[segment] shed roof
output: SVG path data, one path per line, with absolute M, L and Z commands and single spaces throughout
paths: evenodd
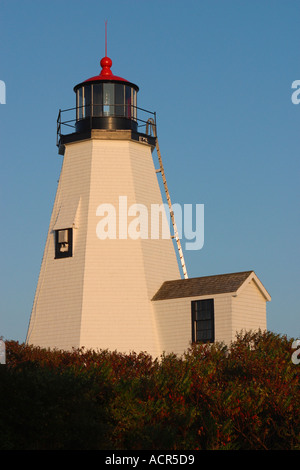
M 266 298 L 267 300 L 271 299 L 269 295 L 255 274 L 253 270 L 242 272 L 223 274 L 201 277 L 186 279 L 182 279 L 169 281 L 165 281 L 152 299 L 154 301 L 179 298 L 211 295 L 229 293 L 236 293 L 242 286 L 249 277 L 249 281 L 254 278 L 258 287 Z

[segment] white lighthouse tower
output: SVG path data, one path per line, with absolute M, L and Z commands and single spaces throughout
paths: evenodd
M 100 63 L 102 68 L 100 74 L 82 82 L 74 87 L 76 98 L 76 108 L 60 112 L 58 122 L 58 146 L 63 162 L 48 233 L 29 325 L 26 342 L 33 345 L 67 350 L 79 347 L 115 350 L 122 352 L 145 351 L 155 356 L 160 353 L 159 339 L 152 299 L 164 281 L 181 279 L 176 254 L 171 236 L 163 236 L 161 223 L 159 234 L 153 228 L 153 208 L 161 208 L 163 203 L 152 155 L 157 140 L 146 123 L 155 123 L 154 116 L 137 107 L 138 86 L 113 74 L 111 70 L 112 62 L 107 53 Z M 144 223 L 148 213 L 147 224 L 141 225 L 142 215 Z M 63 133 L 64 128 L 70 129 L 69 133 Z

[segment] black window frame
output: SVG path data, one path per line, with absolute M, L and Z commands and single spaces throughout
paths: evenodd
M 55 251 L 55 259 L 67 258 L 73 256 L 73 229 L 71 228 L 66 228 L 64 229 L 59 229 L 54 231 Z M 64 252 L 60 251 L 60 245 L 58 241 L 58 232 L 66 230 L 69 231 L 68 232 L 68 250 Z
M 195 300 L 191 302 L 191 310 L 192 332 L 192 344 L 203 343 L 214 343 L 215 339 L 215 322 L 214 305 L 214 301 L 213 297 L 208 299 Z M 203 338 L 199 339 L 199 332 L 207 332 L 211 331 L 210 335 L 203 334 Z M 204 318 L 197 318 L 197 316 L 201 316 L 201 311 Z M 207 322 L 210 322 L 210 328 L 207 328 Z M 208 313 L 209 313 L 210 318 L 206 318 Z

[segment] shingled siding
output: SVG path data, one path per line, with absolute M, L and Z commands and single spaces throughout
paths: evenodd
M 82 142 L 66 150 L 52 213 L 35 297 L 27 337 L 27 343 L 45 347 L 67 349 L 80 347 L 81 301 L 83 290 L 83 268 L 85 260 L 85 249 L 86 237 L 81 228 L 87 225 L 87 216 L 89 192 L 88 188 L 91 174 L 91 142 Z M 81 197 L 81 202 L 78 213 L 78 223 L 79 229 L 73 228 L 73 246 L 74 256 L 63 259 L 55 259 L 54 229 L 61 207 L 69 208 L 71 202 L 78 201 Z M 66 288 L 66 279 L 68 279 L 68 285 Z
M 143 204 L 151 214 L 151 204 L 163 204 L 149 144 L 130 141 L 92 139 L 66 145 L 65 154 L 52 216 L 27 340 L 29 344 L 66 350 L 79 347 L 114 350 L 121 352 L 146 351 L 154 356 L 159 353 L 151 299 L 166 279 L 178 279 L 180 275 L 172 239 L 136 239 L 119 237 L 119 197 L 127 195 L 128 210 L 132 204 Z M 55 260 L 53 231 L 59 222 L 59 228 L 70 228 L 69 216 L 80 199 L 80 204 L 73 233 L 73 257 Z M 117 217 L 116 238 L 100 240 L 97 231 L 98 222 L 104 219 L 97 214 L 98 206 L 104 203 L 113 204 Z M 66 218 L 66 227 L 60 217 L 62 208 Z M 133 218 L 128 217 L 128 226 Z
M 153 302 L 156 320 L 160 349 L 162 352 L 169 353 L 182 354 L 191 346 L 192 334 L 191 306 L 191 302 L 195 300 L 202 300 L 212 298 L 214 299 L 215 325 L 215 341 L 230 343 L 232 336 L 232 321 L 231 317 L 232 299 L 232 294 L 216 294 L 216 295 L 179 298 L 175 299 L 171 299 Z
M 242 290 L 237 297 L 233 297 L 232 319 L 233 335 L 235 336 L 236 332 L 240 332 L 243 330 L 251 330 L 255 331 L 259 329 L 264 330 L 266 329 L 266 300 L 257 286 L 254 280 L 251 280 Z

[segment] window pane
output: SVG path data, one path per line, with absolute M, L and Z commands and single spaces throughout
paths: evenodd
M 126 87 L 126 94 L 125 98 L 126 102 L 126 117 L 131 118 L 131 87 L 127 86 Z
M 78 121 L 79 117 L 79 91 L 77 88 L 76 95 L 76 121 Z
M 102 88 L 102 84 L 96 84 L 98 85 L 93 85 L 93 116 L 102 116 L 102 95 L 103 97 Z
M 132 89 L 133 95 L 133 117 L 136 121 L 137 119 L 137 94 L 136 90 Z
M 114 113 L 114 84 L 107 83 L 103 83 L 103 114 L 106 115 L 113 115 Z
M 195 319 L 196 321 L 207 320 L 211 319 L 212 315 L 212 311 L 210 310 L 205 310 L 199 309 L 195 311 Z
M 197 329 L 196 334 L 196 341 L 203 341 L 201 342 L 207 341 L 211 341 L 213 340 L 212 335 L 212 330 L 210 329 L 207 330 Z
M 116 103 L 115 110 L 115 115 L 118 116 L 125 116 L 125 86 L 120 84 L 115 84 L 115 105 Z
M 197 311 L 195 313 L 195 319 L 196 321 L 200 321 L 201 319 L 201 312 Z
M 86 117 L 90 116 L 91 108 L 91 87 L 89 86 L 85 86 L 84 89 L 84 109 L 85 115 Z
M 200 319 L 203 320 L 210 320 L 211 318 L 212 312 L 210 311 L 203 311 L 202 313 L 201 311 Z
M 206 340 L 206 336 L 204 331 L 200 330 L 197 330 L 197 341 L 202 341 Z
M 78 119 L 82 119 L 83 115 L 83 107 L 82 109 L 83 101 L 83 90 L 81 87 L 78 91 Z
M 202 329 L 209 329 L 211 325 L 211 324 L 210 320 L 206 320 L 206 321 L 201 322 L 201 325 Z
M 201 309 L 204 310 L 210 310 L 211 304 L 210 300 L 208 299 L 201 301 Z

